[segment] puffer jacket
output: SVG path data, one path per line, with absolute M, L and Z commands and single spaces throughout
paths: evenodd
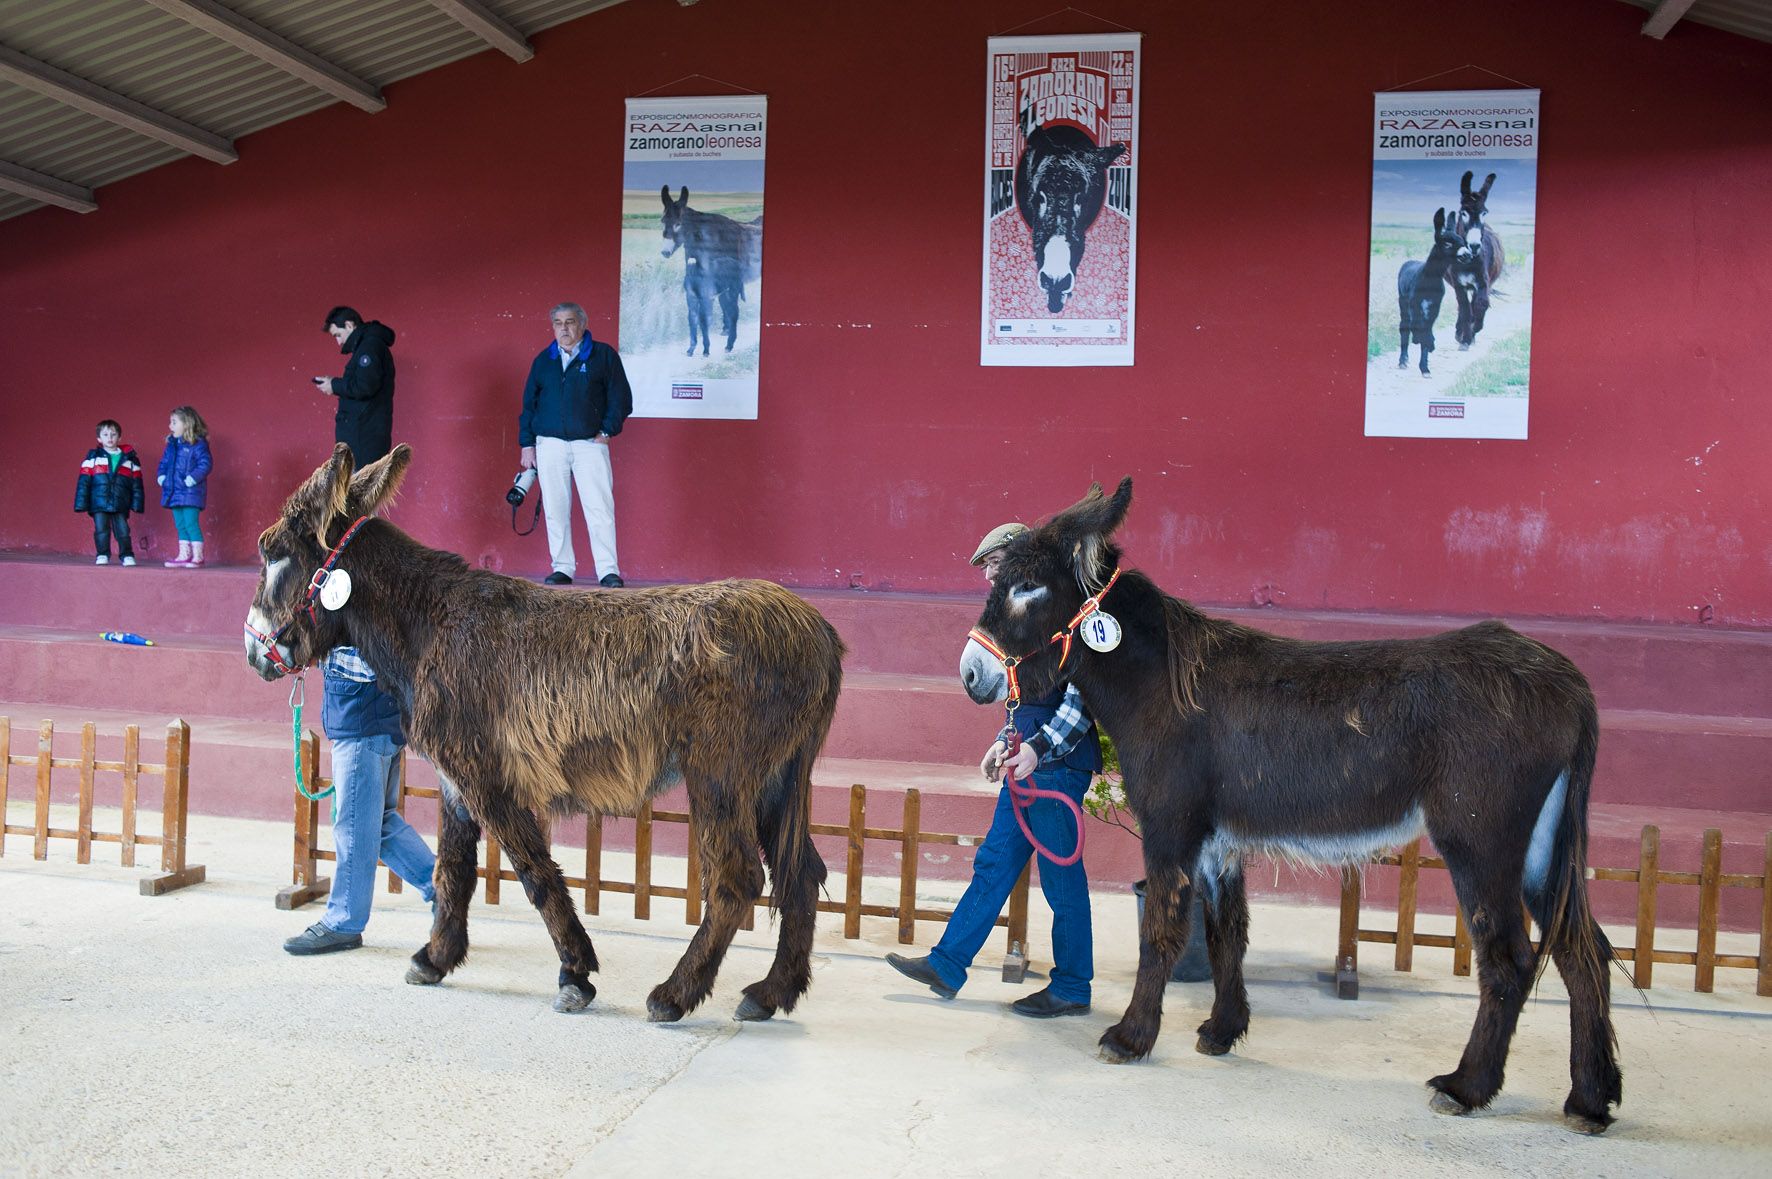
M 190 444 L 175 435 L 168 435 L 165 449 L 157 471 L 162 506 L 169 508 L 190 507 L 201 509 L 206 508 L 207 477 L 212 468 L 211 453 L 206 439 L 200 438 Z M 187 476 L 195 485 L 186 485 Z
M 341 351 L 350 357 L 342 376 L 330 380 L 326 391 L 339 398 L 335 416 L 335 441 L 349 444 L 358 470 L 391 451 L 392 405 L 395 388 L 395 364 L 390 350 L 395 340 L 395 331 L 378 321 L 362 324 L 341 344 Z
M 81 466 L 74 506 L 75 512 L 92 513 L 141 513 L 145 506 L 140 462 L 135 448 L 123 444 L 116 472 L 112 472 L 108 454 L 102 446 L 91 448 Z

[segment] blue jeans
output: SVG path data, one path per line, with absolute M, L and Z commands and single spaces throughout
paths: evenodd
M 957 990 L 965 983 L 967 967 L 992 931 L 994 923 L 1033 850 L 1016 821 L 1007 787 L 1001 790 L 990 830 L 975 856 L 973 876 L 946 927 L 945 932 L 928 957 L 931 965 L 947 985 Z M 1092 928 L 1087 879 L 1082 860 L 1061 868 L 1042 857 L 1038 869 L 1041 888 L 1053 913 L 1052 935 L 1054 964 L 1049 986 L 1054 997 L 1071 1002 L 1090 1003 L 1093 972 Z M 1069 809 L 1053 799 L 1038 798 L 1026 812 L 1030 828 L 1044 846 L 1061 857 L 1076 848 L 1077 824 Z M 1037 788 L 1060 791 L 1080 803 L 1093 776 L 1087 772 L 1060 767 L 1036 772 L 1032 778 Z
M 399 787 L 399 746 L 387 736 L 332 740 L 332 769 L 336 792 L 333 798 L 333 835 L 338 862 L 322 925 L 339 933 L 362 933 L 371 912 L 378 859 L 386 863 L 390 870 L 415 887 L 428 903 L 433 897 L 434 854 L 396 809 Z

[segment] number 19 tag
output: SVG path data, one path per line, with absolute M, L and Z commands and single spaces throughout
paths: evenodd
M 1112 651 L 1119 645 L 1122 635 L 1121 627 L 1113 615 L 1097 610 L 1085 617 L 1079 628 L 1080 636 L 1088 647 L 1097 652 L 1104 653 Z

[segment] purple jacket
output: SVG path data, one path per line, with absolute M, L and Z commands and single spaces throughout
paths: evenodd
M 206 507 L 207 477 L 213 467 L 207 439 L 201 438 L 189 444 L 173 434 L 166 438 L 166 448 L 157 470 L 161 480 L 161 503 L 166 508 L 191 507 L 201 509 Z M 185 480 L 188 475 L 196 483 L 187 487 Z

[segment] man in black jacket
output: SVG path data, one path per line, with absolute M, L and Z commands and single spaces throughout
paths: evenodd
M 335 416 L 335 441 L 349 444 L 358 470 L 391 451 L 392 402 L 395 388 L 395 364 L 390 350 L 396 336 L 393 330 L 377 321 L 363 322 L 356 309 L 341 305 L 329 311 L 323 327 L 336 340 L 342 353 L 350 357 L 342 377 L 313 377 L 313 383 L 321 390 L 340 399 Z
M 617 589 L 623 585 L 616 554 L 612 475 L 608 441 L 619 433 L 632 408 L 632 394 L 619 356 L 613 347 L 588 335 L 584 309 L 575 303 L 561 303 L 549 312 L 555 340 L 534 359 L 525 385 L 519 423 L 520 466 L 537 470 L 551 554 L 552 571 L 544 580 L 549 584 L 570 584 L 577 567 L 571 537 L 571 491 L 576 481 L 600 586 Z

